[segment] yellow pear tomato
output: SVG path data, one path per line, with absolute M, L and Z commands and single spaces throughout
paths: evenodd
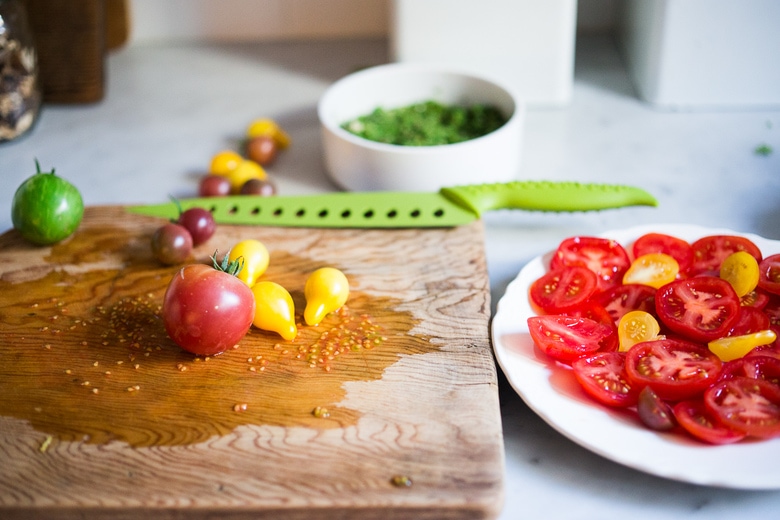
M 333 267 L 324 267 L 313 272 L 306 281 L 304 289 L 306 304 L 304 315 L 305 322 L 309 325 L 317 325 L 324 319 L 326 315 L 341 308 L 346 302 L 349 296 L 349 283 L 344 273 Z
M 777 338 L 776 332 L 770 330 L 765 330 L 743 335 L 723 337 L 709 342 L 708 349 L 715 354 L 724 362 L 744 357 L 744 356 L 756 347 L 773 343 Z
M 270 262 L 270 257 L 267 247 L 261 242 L 254 239 L 246 239 L 235 244 L 229 253 L 229 260 L 234 261 L 239 258 L 243 258 L 243 267 L 236 276 L 251 288 L 265 272 Z
M 759 279 L 759 265 L 757 260 L 749 253 L 745 251 L 737 251 L 725 258 L 720 268 L 720 277 L 730 283 L 739 297 L 743 297 L 751 292 L 757 287 Z
M 623 280 L 623 284 L 641 284 L 650 286 L 656 289 L 675 280 L 679 272 L 679 264 L 672 256 L 662 253 L 649 253 L 640 256 L 633 261 L 624 275 Z
M 241 155 L 234 151 L 230 150 L 223 150 L 214 155 L 211 160 L 210 167 L 210 173 L 224 176 L 228 175 L 231 171 L 235 170 L 244 159 Z
M 656 339 L 660 331 L 660 327 L 654 316 L 644 311 L 636 310 L 627 313 L 619 319 L 618 326 L 619 351 L 623 352 L 627 351 L 635 344 Z
M 284 339 L 292 342 L 297 336 L 297 327 L 295 322 L 294 303 L 290 294 L 285 288 L 275 282 L 267 281 L 261 281 L 252 286 L 251 290 L 255 298 L 255 314 L 252 324 L 259 329 L 277 333 Z

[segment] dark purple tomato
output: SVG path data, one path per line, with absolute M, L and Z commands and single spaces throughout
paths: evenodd
M 214 233 L 216 229 L 216 224 L 211 212 L 203 208 L 191 208 L 181 213 L 177 222 L 181 226 L 188 230 L 192 238 L 193 246 L 197 246 L 208 240 Z
M 676 423 L 671 406 L 664 401 L 647 385 L 639 392 L 637 404 L 637 411 L 640 419 L 644 425 L 651 429 L 658 431 L 666 431 L 675 427 Z
M 226 196 L 230 194 L 231 190 L 231 185 L 229 180 L 225 176 L 212 174 L 208 174 L 201 178 L 199 185 L 199 195 L 202 197 L 207 197 Z
M 157 229 L 153 235 L 151 243 L 154 256 L 161 263 L 167 265 L 173 265 L 182 263 L 188 259 L 192 251 L 193 245 L 192 237 L 189 231 L 182 226 L 174 223 L 168 223 Z
M 244 195 L 272 196 L 276 194 L 276 185 L 268 179 L 251 179 L 242 186 L 240 193 Z

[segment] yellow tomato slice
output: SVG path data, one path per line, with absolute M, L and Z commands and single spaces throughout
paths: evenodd
M 679 267 L 678 263 L 672 256 L 662 253 L 649 253 L 636 258 L 631 264 L 629 268 L 624 275 L 623 280 L 623 284 L 640 284 L 658 288 L 675 280 L 679 272 Z
M 724 362 L 742 358 L 753 349 L 759 346 L 771 344 L 777 339 L 776 333 L 770 329 L 744 335 L 719 338 L 708 343 L 709 350 L 715 354 Z
M 751 292 L 757 287 L 759 279 L 759 266 L 757 261 L 752 255 L 745 251 L 739 251 L 731 254 L 725 259 L 721 265 L 720 272 L 720 277 L 730 283 L 739 297 L 743 297 Z
M 627 313 L 619 320 L 618 325 L 619 351 L 623 352 L 628 351 L 634 344 L 652 340 L 658 337 L 660 331 L 660 327 L 655 317 L 645 311 L 635 310 Z

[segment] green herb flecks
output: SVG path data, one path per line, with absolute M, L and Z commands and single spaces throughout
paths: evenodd
M 767 144 L 761 144 L 755 148 L 754 153 L 757 155 L 764 156 L 768 156 L 772 154 L 773 150 L 771 146 Z
M 372 141 L 390 144 L 409 146 L 431 146 L 457 143 L 483 136 L 503 126 L 507 120 L 497 107 L 491 105 L 477 104 L 468 106 L 444 105 L 433 100 L 393 109 L 376 108 L 373 112 L 343 124 L 342 128 L 353 134 Z

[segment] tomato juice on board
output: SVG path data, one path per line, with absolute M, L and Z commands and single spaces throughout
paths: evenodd
M 707 235 L 692 242 L 660 233 L 647 233 L 625 246 L 609 239 L 594 237 L 571 237 L 562 241 L 553 253 L 546 272 L 530 284 L 528 299 L 539 316 L 528 317 L 528 329 L 538 349 L 551 359 L 571 367 L 569 371 L 592 400 L 614 408 L 638 411 L 638 419 L 651 429 L 672 428 L 712 444 L 734 443 L 745 437 L 766 439 L 780 434 L 780 356 L 777 334 L 780 323 L 780 292 L 774 284 L 780 279 L 780 255 L 769 255 L 765 260 L 758 246 L 745 236 Z

